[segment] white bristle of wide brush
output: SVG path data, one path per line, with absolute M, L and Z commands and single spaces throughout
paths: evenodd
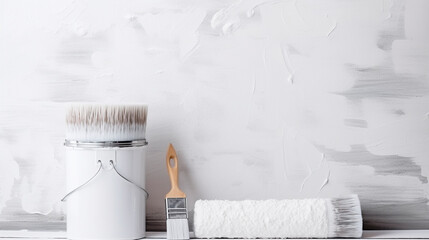
M 329 230 L 328 237 L 337 237 L 360 238 L 362 235 L 363 223 L 360 203 L 359 199 L 357 195 L 353 195 L 349 197 L 345 197 L 333 198 L 328 200 L 328 208 Z
M 183 239 L 189 239 L 189 232 L 188 219 L 167 219 L 167 239 L 174 239 L 178 240 Z
M 90 142 L 115 141 L 124 141 L 141 140 L 145 139 L 147 112 L 147 105 L 109 105 L 82 104 L 78 105 L 72 105 L 69 109 L 66 116 L 66 139 L 70 140 Z

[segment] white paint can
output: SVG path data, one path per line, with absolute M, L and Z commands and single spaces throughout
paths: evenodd
M 145 188 L 145 168 L 147 143 L 144 139 L 137 141 L 85 143 L 74 141 L 66 141 L 67 153 L 67 184 L 68 194 L 62 199 L 67 201 L 67 239 L 108 239 L 123 240 L 137 239 L 145 237 L 145 204 L 148 194 Z

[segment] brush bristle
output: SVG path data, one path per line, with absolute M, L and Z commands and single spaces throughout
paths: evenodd
M 68 110 L 66 117 L 66 139 L 70 140 L 90 142 L 109 141 L 124 141 L 141 140 L 145 139 L 145 135 L 147 114 L 147 105 L 102 105 L 82 104 L 80 105 L 72 105 Z
M 359 199 L 357 195 L 353 195 L 349 197 L 335 198 L 329 199 L 328 204 L 328 208 L 329 230 L 328 237 L 356 238 L 360 238 L 362 235 L 363 223 L 360 203 Z
M 188 239 L 189 239 L 189 232 L 188 219 L 167 219 L 167 239 L 175 240 Z

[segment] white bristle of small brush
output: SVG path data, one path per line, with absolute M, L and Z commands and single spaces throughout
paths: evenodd
M 185 219 L 167 219 L 167 239 L 174 240 L 189 239 L 189 232 L 188 219 L 184 218 Z
M 328 208 L 329 230 L 328 237 L 338 237 L 359 238 L 362 236 L 363 222 L 360 203 L 359 199 L 357 195 L 351 195 L 353 196 L 335 198 L 329 199 L 327 204 Z
M 66 139 L 70 140 L 88 142 L 120 141 L 145 140 L 147 112 L 147 105 L 112 105 L 90 104 L 71 105 L 66 116 Z

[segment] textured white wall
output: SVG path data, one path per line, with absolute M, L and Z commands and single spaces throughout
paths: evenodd
M 334 196 L 339 194 L 358 193 L 362 199 L 366 228 L 429 228 L 428 188 L 429 162 L 429 91 L 428 84 L 429 62 L 429 1 L 378 1 L 374 0 L 330 1 L 247 0 L 239 1 L 217 0 L 123 0 L 5 0 L 0 3 L 0 228 L 58 229 L 63 227 L 65 208 L 59 201 L 64 192 L 64 109 L 68 102 L 143 102 L 149 104 L 148 140 L 149 144 L 147 186 L 151 196 L 148 202 L 148 219 L 153 221 L 164 217 L 164 195 L 170 187 L 163 156 L 170 141 L 174 144 L 181 160 L 181 183 L 191 205 L 195 199 L 255 199 Z

